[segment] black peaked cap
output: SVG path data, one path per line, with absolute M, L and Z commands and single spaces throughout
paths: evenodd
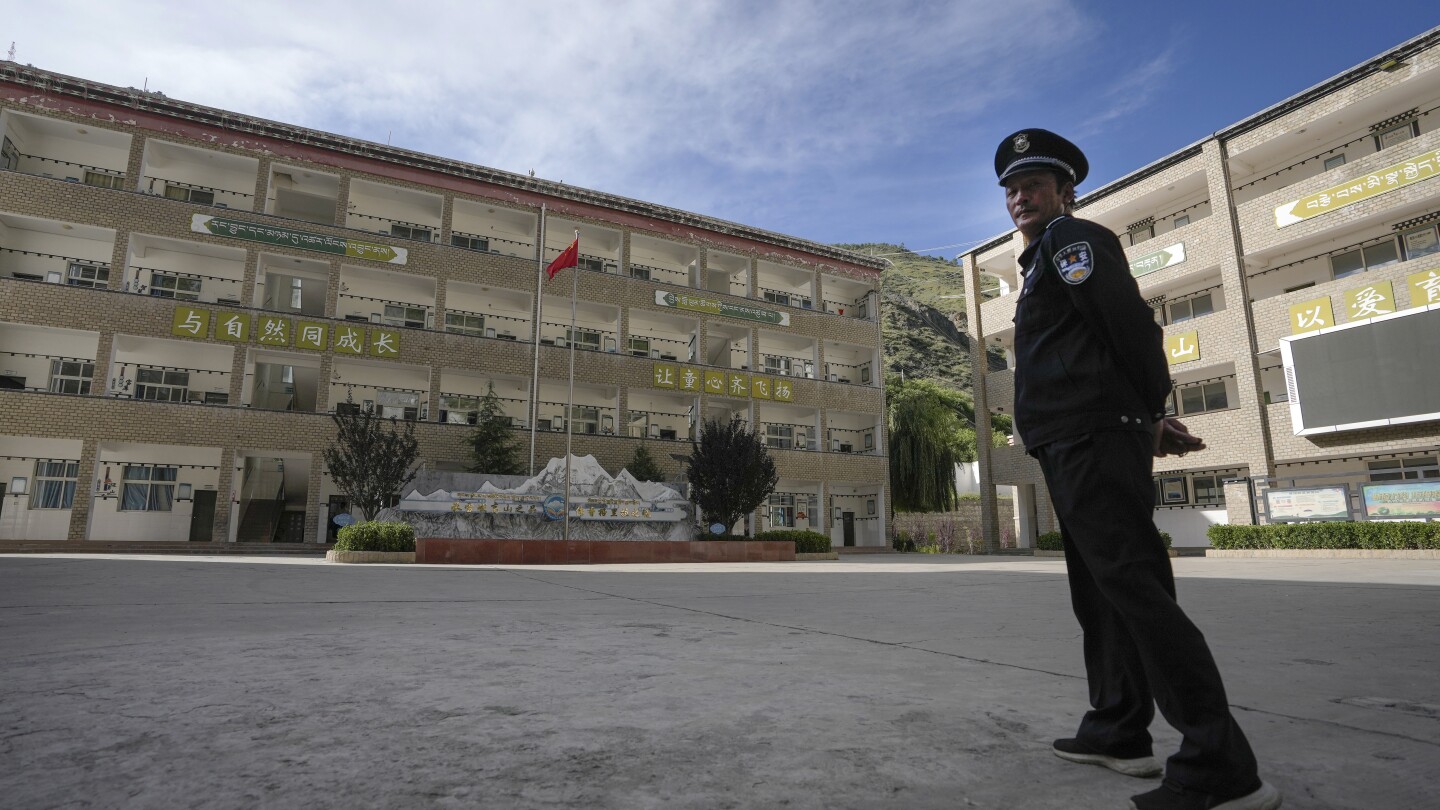
M 1067 139 L 1043 129 L 1024 129 L 1009 135 L 1000 143 L 995 156 L 995 169 L 1000 184 L 1004 185 L 1008 177 L 1020 172 L 1041 169 L 1056 169 L 1070 176 L 1076 185 L 1084 181 L 1088 173 L 1088 162 L 1081 150 Z

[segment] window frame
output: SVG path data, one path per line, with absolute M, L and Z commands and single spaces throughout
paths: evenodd
M 91 393 L 94 369 L 94 361 L 52 359 L 48 390 L 53 393 L 87 395 Z M 70 382 L 75 382 L 74 391 L 61 390 Z M 66 366 L 78 366 L 72 373 L 66 373 Z
M 78 460 L 44 459 L 37 459 L 34 468 L 34 478 L 28 508 L 32 510 L 54 510 L 71 509 L 78 480 Z M 46 500 L 58 501 L 58 505 L 45 505 Z
M 1408 261 L 1437 253 L 1440 253 L 1440 225 L 1432 223 L 1408 229 L 1399 233 L 1402 253 L 1402 261 Z M 1418 252 L 1412 252 L 1412 237 L 1429 235 L 1429 241 L 1427 245 L 1423 245 Z
M 1413 119 L 1374 133 L 1373 137 L 1377 152 L 1419 137 L 1417 120 Z M 1387 137 L 1404 131 L 1408 135 L 1397 140 L 1393 139 L 1387 144 Z
M 169 465 L 125 464 L 122 468 L 120 497 L 117 511 L 126 512 L 173 512 L 174 492 L 178 478 L 178 467 Z M 143 493 L 137 498 L 131 498 L 131 491 Z M 143 506 L 128 505 L 137 500 L 141 502 Z M 166 477 L 156 477 L 162 470 Z M 144 471 L 144 475 L 139 475 L 139 471 Z M 132 477 L 132 471 L 138 473 Z
M 152 296 L 187 301 L 199 301 L 203 286 L 203 279 L 165 271 L 151 271 L 150 293 Z M 181 289 L 182 286 L 189 287 L 193 285 L 193 289 Z
M 79 262 L 69 262 L 67 266 L 66 281 L 67 286 L 74 286 L 98 289 L 108 288 L 110 268 L 105 265 L 92 264 Z
M 1327 158 L 1323 162 L 1324 171 L 1328 171 L 1339 167 L 1345 165 L 1346 161 L 1346 157 L 1344 153 L 1339 153 Z
M 190 372 L 172 369 L 143 367 L 136 370 L 134 399 L 144 401 L 169 402 L 187 402 L 189 390 Z M 150 376 L 159 374 L 159 379 L 142 381 L 142 376 Z M 152 392 L 163 392 L 168 392 L 163 396 L 148 396 Z

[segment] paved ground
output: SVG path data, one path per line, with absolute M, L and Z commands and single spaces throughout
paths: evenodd
M 0 557 L 0 807 L 119 807 L 870 808 L 1115 808 L 1152 783 L 1054 759 L 1048 740 L 1071 732 L 1085 701 L 1078 632 L 1068 608 L 1062 561 L 885 555 L 817 563 L 519 568 L 364 567 L 269 559 Z M 1225 673 L 1237 715 L 1261 758 L 1263 774 L 1287 792 L 1286 808 L 1432 808 L 1440 783 L 1440 561 L 1181 559 L 1175 561 L 1182 601 L 1205 629 Z M 1159 751 L 1174 749 L 1175 733 L 1158 723 Z

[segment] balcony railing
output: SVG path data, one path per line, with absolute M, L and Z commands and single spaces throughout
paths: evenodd
M 576 403 L 571 410 L 574 421 L 572 432 L 577 434 L 614 435 L 617 409 L 613 407 L 586 405 Z M 537 430 L 561 432 L 566 431 L 566 403 L 540 400 L 537 404 Z
M 190 273 L 172 270 L 130 265 L 129 270 L 133 271 L 133 277 L 125 283 L 121 290 L 129 292 L 186 301 L 211 302 L 239 306 L 242 282 L 237 279 Z
M 684 340 L 648 335 L 632 335 L 626 340 L 626 352 L 633 356 L 672 361 L 680 361 L 683 354 L 686 363 L 694 359 L 691 350 L 692 340 Z M 666 344 L 661 347 L 654 344 Z
M 646 438 L 669 441 L 688 441 L 692 439 L 692 429 L 689 423 L 690 416 L 688 412 L 645 411 L 632 409 L 628 411 L 627 431 L 632 438 Z
M 813 301 L 810 296 L 792 291 L 783 291 L 762 287 L 756 287 L 760 299 L 774 304 L 808 310 L 813 309 Z
M 351 312 L 338 316 L 348 321 L 378 323 L 401 328 L 424 329 L 433 327 L 434 309 L 432 305 L 414 303 L 356 295 L 347 293 L 340 293 L 336 298 L 381 305 L 381 312 Z M 367 308 L 362 305 L 361 310 Z
M 869 385 L 873 382 L 870 363 L 848 364 L 831 361 L 826 363 L 826 377 L 828 381 L 846 384 L 863 385 Z
M 533 259 L 534 249 L 533 244 L 492 236 L 481 236 L 453 229 L 451 236 L 451 245 L 476 252 L 506 255 L 524 259 Z
M 24 271 L 12 268 L 10 272 L 13 277 L 18 279 L 96 288 L 108 288 L 110 268 L 108 262 L 12 248 L 0 248 L 0 253 L 41 259 L 37 267 L 27 267 Z M 55 265 L 59 265 L 58 269 L 50 269 Z
M 577 326 L 573 333 L 575 347 L 580 350 L 617 352 L 618 331 L 596 329 L 584 326 Z M 548 333 L 543 328 L 540 342 L 544 345 L 551 345 L 559 347 L 567 347 L 572 334 L 569 324 L 542 320 L 542 327 L 554 327 Z
M 878 453 L 875 440 L 875 429 L 851 429 L 832 427 L 828 428 L 829 445 L 828 450 L 832 452 L 860 454 L 871 454 Z
M 37 155 L 17 153 L 21 161 L 15 170 L 24 173 L 106 188 L 123 189 L 126 172 L 70 161 L 61 160 Z M 25 160 L 37 165 L 25 167 Z
M 438 243 L 440 226 L 431 224 L 422 224 L 351 211 L 348 216 L 387 224 L 386 228 L 369 229 L 362 227 L 350 226 L 356 230 L 371 231 L 392 237 L 428 243 Z
M 771 354 L 766 353 L 761 350 L 761 369 L 764 373 L 813 379 L 815 375 L 815 364 L 814 359 Z
M 440 408 L 436 418 L 439 423 L 446 424 L 473 426 L 477 422 L 480 403 L 485 395 L 447 393 L 440 393 Z M 500 397 L 496 397 L 505 412 L 504 416 L 509 422 L 511 429 L 523 429 L 528 427 L 525 417 L 512 415 L 512 411 L 528 412 L 528 399 Z
M 147 193 L 165 198 L 198 205 L 207 205 L 219 208 L 233 208 L 249 211 L 252 207 L 253 194 L 215 187 L 206 186 L 149 175 L 142 175 L 141 179 Z M 156 189 L 156 182 L 161 183 L 161 189 Z
M 689 272 L 631 262 L 629 266 L 629 273 L 630 277 L 642 280 L 660 281 L 667 283 L 688 286 L 689 280 Z
M 758 432 L 766 446 L 773 449 L 813 450 L 817 448 L 817 427 L 812 424 L 760 421 Z
M 874 320 L 871 316 L 870 296 L 868 294 L 849 303 L 830 299 L 822 299 L 822 305 L 826 313 L 863 320 Z

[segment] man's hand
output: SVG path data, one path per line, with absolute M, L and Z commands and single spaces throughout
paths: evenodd
M 1190 434 L 1185 426 L 1177 419 L 1167 417 L 1153 424 L 1152 429 L 1154 437 L 1153 456 L 1164 457 L 1171 455 L 1182 456 L 1191 451 L 1203 450 L 1207 447 L 1200 438 Z

